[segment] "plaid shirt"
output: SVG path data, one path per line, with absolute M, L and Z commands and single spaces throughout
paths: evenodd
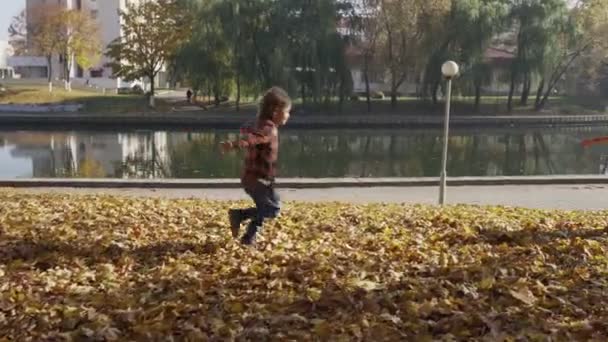
M 260 179 L 273 182 L 276 174 L 276 163 L 278 155 L 278 130 L 276 124 L 270 120 L 256 122 L 255 128 L 242 129 L 241 132 L 247 134 L 247 138 L 244 139 L 247 151 L 245 159 L 245 163 L 242 178 L 243 183 L 245 186 L 254 184 Z

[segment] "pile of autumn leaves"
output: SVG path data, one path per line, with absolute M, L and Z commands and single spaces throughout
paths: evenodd
M 231 239 L 225 216 L 229 203 L 188 200 L 177 201 L 107 197 L 78 197 L 55 195 L 27 195 L 6 192 L 0 193 L 0 339 L 19 340 L 155 340 L 172 336 L 174 340 L 243 340 L 418 341 L 445 340 L 544 340 L 549 337 L 555 340 L 608 339 L 608 213 L 550 212 L 503 208 L 453 207 L 442 209 L 424 206 L 317 204 L 288 203 L 281 217 L 268 225 L 256 248 L 244 248 Z

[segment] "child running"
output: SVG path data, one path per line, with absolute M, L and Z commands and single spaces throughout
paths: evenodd
M 290 116 L 291 106 L 291 101 L 287 93 L 279 87 L 273 87 L 266 92 L 261 101 L 255 125 L 246 131 L 248 138 L 235 141 L 226 141 L 221 143 L 223 151 L 238 149 L 247 149 L 244 168 L 241 179 L 242 185 L 245 191 L 254 201 L 255 207 L 244 209 L 229 209 L 229 219 L 233 237 L 238 238 L 241 225 L 245 220 L 251 220 L 245 233 L 241 238 L 241 243 L 245 245 L 251 245 L 255 243 L 255 237 L 266 219 L 278 217 L 280 209 L 280 199 L 274 188 L 276 165 L 279 144 L 278 139 L 278 127 L 285 125 Z

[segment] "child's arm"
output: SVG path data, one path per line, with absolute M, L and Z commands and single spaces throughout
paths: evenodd
M 255 131 L 249 130 L 248 135 L 246 139 L 241 139 L 234 141 L 227 141 L 221 142 L 221 146 L 224 151 L 228 151 L 236 149 L 243 149 L 248 147 L 257 145 L 270 143 L 272 139 L 274 133 L 274 129 L 266 129 L 262 131 Z

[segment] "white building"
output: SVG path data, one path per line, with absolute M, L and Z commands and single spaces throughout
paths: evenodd
M 48 72 L 47 61 L 45 57 L 31 56 L 13 56 L 8 58 L 8 63 L 10 67 L 14 70 L 14 74 L 20 78 L 35 79 L 46 80 L 48 76 L 47 75 Z
M 13 68 L 9 66 L 8 60 L 11 53 L 10 44 L 6 41 L 0 41 L 0 79 L 13 78 L 14 75 Z
M 103 54 L 111 42 L 120 37 L 121 33 L 121 24 L 120 11 L 125 11 L 128 4 L 136 4 L 147 0 L 26 0 L 26 10 L 28 23 L 39 20 L 40 9 L 50 5 L 55 7 L 55 1 L 60 8 L 69 9 L 74 9 L 87 12 L 98 22 L 100 39 L 102 46 L 102 56 L 99 63 L 95 66 L 88 70 L 84 70 L 74 63 L 70 71 L 70 75 L 73 82 L 110 89 L 128 87 L 137 82 L 128 83 L 112 77 L 112 69 L 105 66 L 110 60 Z M 62 59 L 58 56 L 53 58 L 52 68 L 54 79 L 64 79 L 65 73 Z M 161 77 L 156 81 L 160 83 Z

